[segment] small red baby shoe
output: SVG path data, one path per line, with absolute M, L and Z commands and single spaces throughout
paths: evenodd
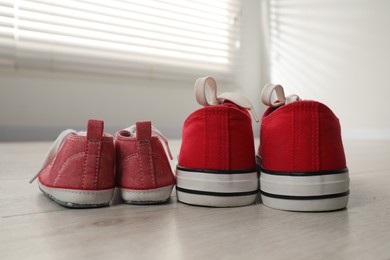
M 349 176 L 341 136 L 339 120 L 329 108 L 321 103 L 309 100 L 301 100 L 295 95 L 285 97 L 282 86 L 269 84 L 262 91 L 262 102 L 269 107 L 263 115 L 260 132 L 260 144 L 257 157 L 257 164 L 261 171 L 260 178 L 260 187 L 262 200 L 264 205 L 277 209 L 297 211 L 327 211 L 341 209 L 346 207 L 349 199 Z M 271 98 L 273 91 L 279 99 L 272 103 Z
M 120 190 L 121 196 L 125 203 L 132 204 L 154 204 L 166 202 L 170 197 L 173 188 L 175 184 L 175 179 L 164 148 L 164 144 L 170 159 L 172 159 L 167 140 L 162 133 L 152 126 L 150 121 L 145 122 L 138 122 L 134 125 L 117 133 L 115 142 L 116 152 L 116 158 L 117 186 Z
M 110 203 L 115 189 L 114 164 L 114 144 L 112 135 L 103 133 L 104 122 L 97 120 L 88 120 L 87 132 L 77 132 L 73 130 L 64 130 L 53 144 L 39 173 L 32 179 L 30 183 L 38 177 L 38 185 L 42 192 L 59 204 L 66 207 L 75 208 L 85 208 L 106 206 Z
M 195 95 L 198 103 L 204 107 L 194 112 L 185 120 L 182 131 L 182 143 L 176 172 L 177 184 L 177 197 L 180 202 L 195 205 L 219 207 L 230 207 L 248 205 L 254 203 L 258 190 L 258 174 L 256 169 L 254 145 L 251 117 L 248 111 L 252 109 L 251 103 L 245 98 L 233 93 L 226 93 L 216 96 L 217 89 L 215 80 L 211 77 L 197 79 L 195 86 Z M 206 86 L 211 92 L 210 102 L 206 97 Z

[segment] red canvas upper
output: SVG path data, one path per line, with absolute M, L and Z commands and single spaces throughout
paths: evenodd
M 277 107 L 269 107 L 263 115 L 260 132 L 260 145 L 258 150 L 258 154 L 262 159 L 261 165 L 263 169 L 272 171 L 291 172 L 307 172 L 333 170 L 337 170 L 346 168 L 346 163 L 342 141 L 339 120 L 329 108 L 323 104 L 315 101 L 298 101 Z
M 204 107 L 194 112 L 185 120 L 182 131 L 182 143 L 179 158 L 179 166 L 187 168 L 211 170 L 246 170 L 255 168 L 254 143 L 251 119 L 250 115 L 247 110 L 229 101 L 226 101 L 222 104 Z
M 98 190 L 115 188 L 114 165 L 114 148 L 113 137 L 108 134 L 103 134 L 104 121 L 96 120 L 89 120 L 86 136 L 84 135 L 72 134 L 68 136 L 58 152 L 54 160 L 45 168 L 41 172 L 39 176 L 39 182 L 48 187 L 63 188 L 85 190 Z
M 137 190 L 144 190 L 160 188 L 175 184 L 175 179 L 164 148 L 158 137 L 152 135 L 151 121 L 144 122 L 136 122 L 136 134 L 134 137 L 128 130 L 122 130 L 117 133 L 115 142 L 117 163 L 116 161 L 117 182 L 117 186 L 121 188 Z

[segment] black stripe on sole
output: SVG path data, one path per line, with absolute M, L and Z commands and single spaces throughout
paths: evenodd
M 187 168 L 177 165 L 176 169 L 178 170 L 192 172 L 198 172 L 216 174 L 241 174 L 257 172 L 257 169 L 255 168 L 251 169 L 235 170 L 211 170 L 205 169 L 191 168 Z
M 291 200 L 317 200 L 335 198 L 347 196 L 350 194 L 350 191 L 345 192 L 341 193 L 333 194 L 320 195 L 310 196 L 299 196 L 285 195 L 273 194 L 262 191 L 260 191 L 261 195 L 266 196 L 272 198 L 282 199 Z
M 176 186 L 176 190 L 182 192 L 191 194 L 202 195 L 212 196 L 223 197 L 236 197 L 241 196 L 256 195 L 258 192 L 258 190 L 251 191 L 245 192 L 215 192 L 205 191 L 193 190 L 182 188 Z
M 304 177 L 311 176 L 330 175 L 338 174 L 349 173 L 348 168 L 335 170 L 329 170 L 310 172 L 284 172 L 272 171 L 264 169 L 260 167 L 260 169 L 261 173 L 270 174 L 268 175 L 287 176 L 291 176 Z
M 170 196 L 168 199 L 164 200 L 147 201 L 140 201 L 128 200 L 124 200 L 122 201 L 126 204 L 135 205 L 152 205 L 163 204 L 169 201 L 170 200 Z

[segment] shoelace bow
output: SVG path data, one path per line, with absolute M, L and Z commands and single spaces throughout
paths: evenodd
M 212 106 L 216 105 L 221 104 L 226 100 L 227 100 L 245 109 L 249 110 L 257 123 L 259 120 L 255 112 L 254 112 L 252 103 L 246 98 L 242 96 L 235 93 L 227 92 L 217 95 L 217 85 L 215 79 L 212 77 L 208 76 L 206 77 L 198 78 L 196 81 L 194 86 L 195 90 L 195 96 L 198 103 L 203 106 Z M 206 86 L 210 92 L 210 101 L 207 99 L 206 92 Z
M 152 127 L 152 135 L 156 136 L 161 141 L 164 146 L 164 148 L 170 159 L 173 160 L 173 157 L 169 147 L 168 141 L 166 137 L 156 128 L 153 125 Z M 128 133 L 132 134 L 130 135 L 136 137 L 136 125 L 134 125 L 130 127 L 123 130 L 130 132 Z

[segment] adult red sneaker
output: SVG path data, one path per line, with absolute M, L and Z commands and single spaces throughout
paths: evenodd
M 248 110 L 252 109 L 251 103 L 245 98 L 233 93 L 224 93 L 217 97 L 216 92 L 216 81 L 211 77 L 197 79 L 195 86 L 195 95 L 198 103 L 204 107 L 194 112 L 185 120 L 182 131 L 182 143 L 176 172 L 177 184 L 177 197 L 180 202 L 194 205 L 218 207 L 231 207 L 248 205 L 254 203 L 258 190 L 258 175 L 255 163 L 254 143 L 251 119 Z M 211 101 L 207 100 L 205 91 L 207 86 L 211 93 Z
M 115 187 L 114 166 L 114 144 L 112 135 L 103 133 L 104 122 L 97 120 L 88 120 L 87 132 L 77 132 L 73 130 L 66 130 L 60 134 L 56 141 L 53 143 L 40 171 L 30 182 L 31 184 L 38 176 L 38 185 L 42 192 L 59 204 L 66 207 L 75 208 L 82 208 L 99 207 L 109 205 L 113 195 Z
M 260 144 L 257 157 L 257 164 L 261 171 L 260 178 L 260 187 L 263 204 L 272 208 L 295 211 L 328 211 L 346 208 L 349 197 L 349 176 L 341 136 L 339 120 L 329 108 L 321 103 L 309 100 L 301 100 L 295 95 L 285 97 L 282 86 L 269 84 L 262 91 L 262 102 L 269 107 L 263 115 L 260 132 Z M 270 101 L 273 92 L 275 92 L 278 100 L 274 102 Z
M 117 133 L 115 142 L 116 152 L 116 158 L 117 186 L 121 192 L 121 196 L 124 202 L 130 204 L 156 204 L 168 201 L 175 183 L 175 179 L 163 145 L 171 159 L 172 159 L 167 140 L 159 130 L 152 126 L 150 121 L 145 122 L 138 122 L 134 125 Z

